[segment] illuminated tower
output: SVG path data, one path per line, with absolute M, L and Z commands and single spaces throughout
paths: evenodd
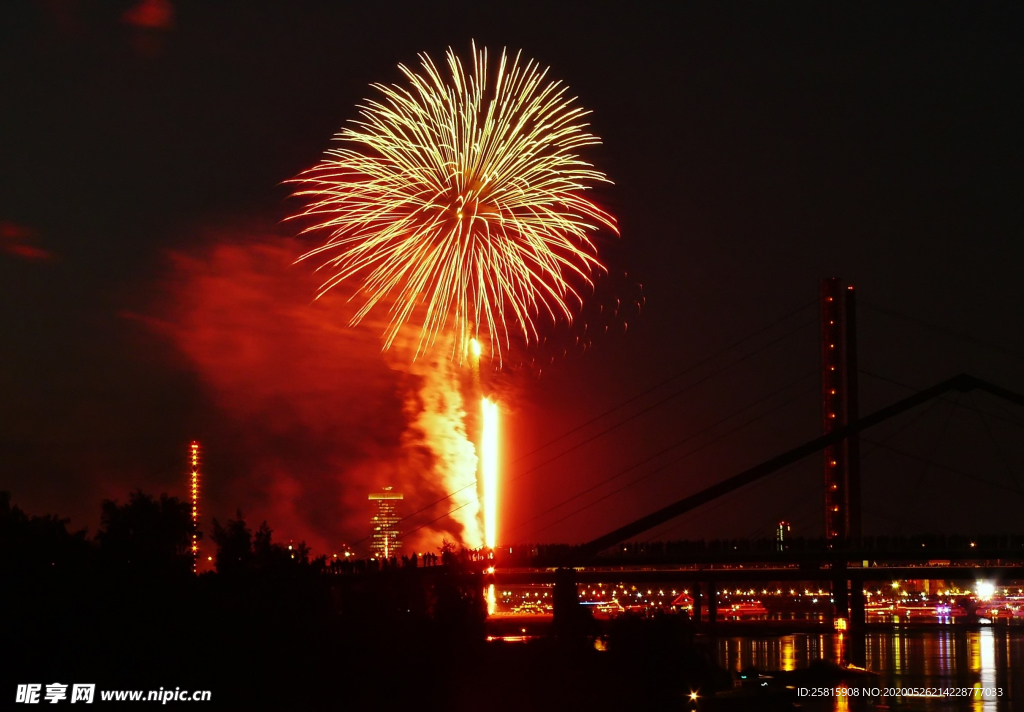
M 395 502 L 403 499 L 403 494 L 390 491 L 393 487 L 386 487 L 383 492 L 369 494 L 368 499 L 377 503 L 377 510 L 372 519 L 373 528 L 371 546 L 372 555 L 376 558 L 388 559 L 399 552 L 401 548 L 401 543 L 398 527 L 400 520 L 396 512 Z
M 191 465 L 190 484 L 192 531 L 191 549 L 193 560 L 193 572 L 196 573 L 199 556 L 198 536 L 199 518 L 198 508 L 200 475 L 199 470 L 199 444 L 194 440 L 190 446 L 190 461 Z
M 841 279 L 828 278 L 821 281 L 821 321 L 822 407 L 823 431 L 826 435 L 843 426 L 846 420 L 843 317 L 842 302 L 843 296 Z M 825 504 L 825 533 L 830 545 L 846 538 L 848 530 L 847 504 L 846 450 L 844 441 L 825 448 L 824 454 Z
M 859 419 L 859 389 L 856 324 L 856 293 L 853 285 L 848 285 L 845 292 L 844 313 L 844 329 L 846 380 L 846 415 L 847 423 L 853 423 Z M 848 515 L 847 520 L 848 528 L 847 537 L 858 541 L 862 535 L 861 478 L 860 471 L 860 434 L 852 434 L 847 440 L 847 463 Z
M 788 547 L 787 538 L 791 530 L 791 524 L 787 521 L 783 520 L 778 523 L 776 534 L 776 547 L 777 551 L 785 551 Z
M 844 289 L 840 278 L 827 278 L 821 282 L 822 415 L 824 435 L 859 419 L 858 397 L 856 320 L 856 295 L 852 284 Z M 825 506 L 825 533 L 830 544 L 860 537 L 861 528 L 859 436 L 855 435 L 824 449 Z

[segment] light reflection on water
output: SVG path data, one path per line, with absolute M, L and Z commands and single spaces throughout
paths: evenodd
M 1002 689 L 1001 697 L 975 695 L 956 698 L 918 698 L 906 697 L 871 702 L 857 697 L 822 700 L 800 699 L 805 710 L 878 710 L 878 702 L 893 710 L 969 710 L 973 712 L 1001 712 L 1014 710 L 1014 696 L 1024 698 L 1024 630 L 985 626 L 977 629 L 901 630 L 868 632 L 865 637 L 866 668 L 880 674 L 873 681 L 849 681 L 849 686 L 940 688 Z M 709 641 L 720 665 L 732 671 L 757 670 L 790 670 L 806 668 L 815 660 L 843 661 L 850 642 L 847 635 L 836 633 L 754 637 L 719 637 Z

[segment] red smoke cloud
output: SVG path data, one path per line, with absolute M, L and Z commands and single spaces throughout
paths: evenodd
M 162 30 L 172 29 L 174 25 L 174 7 L 170 0 L 142 0 L 122 15 L 122 21 L 127 24 L 142 28 Z
M 390 484 L 405 495 L 401 513 L 407 516 L 445 495 L 436 450 L 415 423 L 423 405 L 417 393 L 423 378 L 390 366 L 381 352 L 379 325 L 346 326 L 351 311 L 338 289 L 314 302 L 316 282 L 306 264 L 291 264 L 304 248 L 294 239 L 268 236 L 216 242 L 201 254 L 173 253 L 161 319 L 149 322 L 168 336 L 207 386 L 224 422 L 237 475 L 224 483 L 222 473 L 207 471 L 207 486 L 221 503 L 220 517 L 232 516 L 237 505 L 252 525 L 265 517 L 281 538 L 305 539 L 318 553 L 329 553 L 370 534 L 368 493 Z M 437 546 L 443 535 L 458 541 L 462 527 L 448 519 L 405 540 L 406 551 Z M 446 502 L 403 525 L 404 531 L 446 512 Z M 208 442 L 208 448 L 223 451 L 228 443 Z
M 28 227 L 11 222 L 3 221 L 0 225 L 0 249 L 10 254 L 26 259 L 37 261 L 52 260 L 54 253 L 29 243 L 36 241 L 38 236 L 35 231 Z

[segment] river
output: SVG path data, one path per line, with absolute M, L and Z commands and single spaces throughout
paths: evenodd
M 865 634 L 865 657 L 867 669 L 878 673 L 877 678 L 831 690 L 828 697 L 820 699 L 805 697 L 799 701 L 806 710 L 972 710 L 980 712 L 1001 712 L 1015 709 L 1014 699 L 1020 700 L 1016 706 L 1024 710 L 1024 629 L 997 626 L 956 626 L 922 629 L 871 630 Z M 846 633 L 752 637 L 716 637 L 708 641 L 720 665 L 732 671 L 800 670 L 817 660 L 840 662 L 846 655 L 850 640 Z M 908 693 L 875 697 L 858 694 L 865 688 L 893 688 Z M 968 696 L 918 696 L 923 694 L 962 695 Z

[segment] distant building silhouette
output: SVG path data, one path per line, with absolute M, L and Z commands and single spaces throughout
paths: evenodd
M 779 551 L 785 551 L 788 547 L 787 541 L 791 530 L 791 526 L 789 522 L 783 520 L 778 523 L 776 534 L 776 549 Z
M 372 556 L 379 559 L 387 559 L 398 554 L 402 548 L 398 526 L 400 519 L 396 512 L 395 502 L 403 499 L 403 494 L 391 491 L 393 487 L 386 487 L 383 492 L 369 494 L 368 500 L 377 502 L 377 509 L 372 519 L 373 526 L 371 548 Z

